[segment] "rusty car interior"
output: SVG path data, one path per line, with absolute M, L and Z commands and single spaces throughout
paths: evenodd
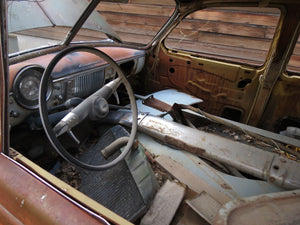
M 1 2 L 1 52 L 0 56 L 1 96 L 0 224 L 178 224 L 182 225 L 199 224 L 300 224 L 300 12 L 300 2 L 296 0 L 168 0 L 164 2 L 143 0 L 113 1 L 87 0 L 63 0 L 26 1 L 8 0 Z

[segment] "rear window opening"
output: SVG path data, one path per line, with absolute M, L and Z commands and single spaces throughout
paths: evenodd
M 208 55 L 211 57 L 255 65 L 261 65 L 265 62 L 280 16 L 280 10 L 276 8 L 260 8 L 262 9 L 244 7 L 228 8 L 223 7 L 221 8 L 210 8 L 203 10 L 196 11 L 185 18 L 169 35 L 165 42 L 166 47 L 172 49 L 178 49 L 194 53 L 198 53 L 202 55 Z

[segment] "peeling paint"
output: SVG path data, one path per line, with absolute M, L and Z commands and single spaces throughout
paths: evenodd
M 25 203 L 25 199 L 22 199 L 20 206 L 21 209 Z
M 41 197 L 41 201 L 43 201 L 47 196 L 47 194 L 46 194 Z
M 170 136 L 166 135 L 164 139 L 166 143 L 179 148 L 187 151 L 197 155 L 203 155 L 205 152 L 205 150 L 201 148 L 190 145 L 175 138 Z

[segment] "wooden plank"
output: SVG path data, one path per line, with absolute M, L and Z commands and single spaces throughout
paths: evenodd
M 245 25 L 217 22 L 212 21 L 194 20 L 184 20 L 170 35 L 175 35 L 186 32 L 193 33 L 198 30 L 198 31 L 215 33 L 228 34 L 240 36 L 252 37 L 259 38 L 264 38 L 267 29 L 266 27 L 258 26 Z M 131 27 L 131 28 L 135 26 L 140 27 L 139 25 L 147 26 L 147 29 L 151 29 L 151 26 L 154 26 L 156 30 L 159 30 L 160 28 L 167 19 L 167 17 L 153 17 L 137 15 L 132 15 L 122 14 L 118 15 L 114 13 L 103 13 L 104 18 L 106 19 L 109 24 L 113 26 L 116 30 L 120 27 L 119 29 L 123 29 L 127 27 Z
M 175 182 L 167 180 L 166 182 L 157 193 L 149 210 L 144 216 L 141 221 L 139 225 L 166 225 L 170 224 L 180 204 L 183 199 L 185 192 L 185 188 L 179 184 Z
M 262 38 L 247 37 L 234 35 L 215 33 L 205 32 L 193 30 L 179 29 L 175 29 L 168 37 L 168 38 L 184 40 L 184 41 L 188 41 L 206 43 L 220 45 L 237 47 L 242 48 L 247 48 L 261 50 L 268 51 L 271 43 L 271 40 L 266 39 Z
M 293 54 L 298 55 L 300 55 L 300 42 L 298 39 L 298 41 L 294 49 L 294 50 Z
M 143 24 L 148 25 L 157 26 L 161 27 L 168 19 L 170 17 L 164 16 L 151 16 L 147 15 L 131 14 L 120 13 L 110 12 L 102 12 L 101 14 L 105 19 L 108 22 L 112 21 L 119 22 L 137 24 Z
M 136 43 L 144 44 L 148 43 L 152 40 L 153 36 L 149 36 L 142 34 L 134 34 L 118 32 L 119 36 L 120 34 L 121 39 L 127 42 Z
M 163 0 L 165 1 L 157 0 L 152 0 L 150 3 L 149 0 L 129 0 L 128 4 L 129 3 L 134 4 L 142 4 L 157 5 L 162 5 L 175 6 L 175 1 L 173 0 Z
M 269 39 L 273 39 L 273 37 L 275 33 L 276 27 L 272 27 L 274 26 L 271 27 L 267 27 L 266 29 L 265 38 Z
M 247 37 L 243 37 L 232 35 L 219 34 L 215 34 L 204 32 L 199 32 L 198 41 L 203 43 L 207 43 L 219 45 L 230 46 L 243 48 L 247 48 L 268 51 L 271 43 L 271 40 L 258 38 Z
M 290 60 L 288 65 L 293 67 L 297 67 L 300 68 L 300 55 L 295 55 L 295 54 L 291 56 Z
M 68 30 L 69 29 L 56 27 L 54 28 L 51 27 L 47 28 L 40 28 L 28 30 L 20 31 L 22 32 L 16 32 L 17 34 L 21 34 L 31 36 L 56 40 L 62 40 L 66 37 Z M 97 31 L 93 31 L 84 29 L 81 29 L 78 34 L 75 36 L 74 41 L 84 40 L 89 41 L 93 41 L 97 40 L 106 39 L 107 37 L 105 34 Z
M 225 56 L 232 59 L 233 60 L 237 61 L 244 62 L 243 60 L 245 60 L 249 62 L 251 61 L 260 62 L 261 65 L 264 61 L 265 61 L 267 52 L 265 51 L 252 49 L 248 49 L 218 45 L 202 43 L 198 42 L 197 43 L 185 41 L 180 40 L 168 39 L 166 43 L 167 46 L 174 49 L 184 49 L 188 51 L 204 53 L 217 56 Z
M 160 27 L 152 26 L 141 24 L 133 24 L 118 22 L 113 21 L 109 21 L 109 23 L 117 33 L 121 32 L 126 33 L 136 34 L 140 33 L 144 35 L 150 35 L 153 37 L 159 31 Z
M 265 26 L 276 26 L 276 25 L 280 16 L 272 14 L 268 15 L 264 14 L 257 14 L 246 12 L 241 12 L 223 11 L 213 8 L 215 9 L 208 9 L 195 12 L 188 16 L 187 19 L 206 20 L 218 22 L 225 22 L 241 24 L 247 24 Z M 160 5 L 159 6 L 153 5 L 130 4 L 122 3 L 118 3 L 118 6 L 114 3 L 101 2 L 97 7 L 98 12 L 111 12 L 124 13 L 145 15 L 170 16 L 174 10 L 174 7 L 170 6 Z
M 212 21 L 194 20 L 189 20 L 185 21 L 185 20 L 180 23 L 180 24 L 177 29 L 193 29 L 195 30 L 215 33 L 219 33 L 235 35 L 242 36 L 256 37 L 263 38 L 265 37 L 266 27 L 260 26 L 254 26 L 242 24 L 235 24 Z
M 170 6 L 158 5 L 160 6 L 153 5 L 133 4 L 120 3 L 116 4 L 117 3 L 100 2 L 97 7 L 96 10 L 100 12 L 111 12 L 120 13 L 146 15 L 166 16 L 170 16 L 173 12 L 174 11 L 174 7 Z
M 296 67 L 288 65 L 287 67 L 287 71 L 289 71 L 290 75 L 293 75 L 295 73 L 300 73 L 300 67 Z M 297 76 L 299 76 L 298 74 Z
M 228 196 L 221 192 L 217 190 L 213 187 L 196 176 L 186 169 L 180 164 L 176 162 L 169 157 L 164 155 L 160 155 L 162 156 L 159 156 L 155 159 L 158 164 L 167 171 L 178 180 L 182 183 L 186 184 L 189 188 L 198 193 L 202 193 L 203 191 L 214 197 L 219 203 L 223 205 L 225 203 L 231 200 Z
M 279 16 L 275 15 L 255 14 L 251 14 L 248 12 L 242 13 L 244 12 L 235 12 L 227 11 L 229 12 L 224 11 L 207 9 L 208 10 L 205 10 L 197 11 L 191 14 L 186 18 L 190 19 L 205 20 L 213 21 L 234 23 L 241 24 L 247 24 L 263 26 L 276 26 L 277 22 L 278 22 Z
M 212 8 L 210 9 L 215 9 L 219 10 L 235 12 L 235 11 L 240 12 L 247 12 L 259 14 L 268 14 L 272 15 L 273 14 L 277 16 L 281 15 L 280 14 L 280 9 L 276 8 L 272 8 L 256 7 L 215 7 L 217 8 Z
M 31 29 L 33 30 L 26 30 L 18 32 L 15 33 L 18 34 L 19 34 L 31 36 L 43 38 L 46 38 L 56 40 L 61 40 L 66 36 L 61 33 L 55 33 L 53 32 L 40 30 L 36 29 Z

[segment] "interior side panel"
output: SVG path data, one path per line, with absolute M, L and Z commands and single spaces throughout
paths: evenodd
M 276 84 L 273 90 L 269 101 L 260 122 L 259 126 L 264 128 L 268 130 L 272 130 L 278 132 L 286 129 L 287 126 L 300 126 L 300 121 L 299 117 L 300 113 L 300 97 L 299 93 L 300 87 L 300 76 L 292 76 L 282 75 Z
M 247 117 L 245 112 L 249 112 L 258 86 L 258 79 L 260 72 L 253 67 L 245 66 L 208 59 L 177 51 L 169 51 L 161 46 L 159 53 L 159 61 L 155 61 L 155 55 L 148 68 L 153 68 L 153 75 L 151 79 L 156 89 L 175 88 L 201 98 L 204 102 L 199 106 L 204 110 L 210 113 L 238 121 L 245 122 Z

